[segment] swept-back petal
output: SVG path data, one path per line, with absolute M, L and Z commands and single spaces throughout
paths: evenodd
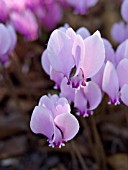
M 79 110 L 81 114 L 84 114 L 86 112 L 87 108 L 87 100 L 83 91 L 84 87 L 82 88 L 81 88 L 77 90 L 76 90 L 74 102 L 74 106 L 78 109 L 78 112 Z
M 88 29 L 84 27 L 79 28 L 76 32 L 78 34 L 84 39 L 90 36 L 90 33 Z
M 115 57 L 116 61 L 116 63 L 117 65 L 120 61 L 121 60 L 124 58 L 128 58 L 128 40 L 125 40 L 124 42 L 119 45 L 116 51 L 116 59 Z
M 105 66 L 105 62 L 100 69 L 96 74 L 95 76 L 91 78 L 92 81 L 99 85 L 99 86 L 102 91 L 102 83 L 103 75 Z
M 107 39 L 103 38 L 103 40 L 105 48 L 105 63 L 109 60 L 110 61 L 114 64 L 112 65 L 115 65 L 115 54 L 114 49 L 113 49 L 111 44 Z
M 79 129 L 79 125 L 78 121 L 75 117 L 74 115 L 68 113 L 64 113 L 59 115 L 54 119 L 55 124 L 61 129 L 63 136 L 63 140 L 66 141 L 70 140 L 77 134 Z
M 59 98 L 59 99 L 56 104 L 57 115 L 56 116 L 60 114 L 66 113 L 70 113 L 71 109 L 69 103 L 67 99 L 63 97 Z
M 121 60 L 117 66 L 117 70 L 116 68 L 117 72 L 117 73 L 119 81 L 120 88 L 122 88 L 123 85 L 127 83 L 128 85 L 128 59 L 126 58 L 125 58 Z
M 33 132 L 37 134 L 42 134 L 46 136 L 50 139 L 52 139 L 52 136 L 54 132 L 54 124 L 53 119 L 50 112 L 47 108 L 43 108 L 42 106 L 36 106 L 34 109 L 30 122 L 30 127 Z
M 55 117 L 56 110 L 55 107 L 54 102 L 50 99 L 51 98 L 46 95 L 45 95 L 41 97 L 39 101 L 39 106 L 41 106 L 45 108 L 46 108 L 51 111 L 53 117 Z
M 60 88 L 61 90 L 60 96 L 65 97 L 68 99 L 69 103 L 73 102 L 74 100 L 75 93 L 75 89 L 67 85 L 67 78 L 63 78 L 63 80 L 62 80 Z
M 71 69 L 73 68 L 74 64 L 74 60 L 72 56 L 72 47 L 73 41 L 63 32 L 59 30 L 55 30 L 51 35 L 49 40 L 47 48 L 48 54 L 48 56 L 50 63 L 55 70 L 62 73 L 68 77 L 69 77 Z
M 8 29 L 3 25 L 5 24 L 0 24 L 0 55 L 3 55 L 7 53 L 11 45 L 11 39 Z
M 123 18 L 127 23 L 128 21 L 128 0 L 124 0 L 121 7 L 121 14 Z
M 51 65 L 50 70 L 50 79 L 54 81 L 55 81 L 56 85 L 55 87 L 58 89 L 60 88 L 60 85 L 62 80 L 64 76 L 62 73 L 55 71 L 52 67 Z
M 100 69 L 102 66 L 104 62 L 105 56 L 105 50 L 103 41 L 100 35 L 99 31 L 96 31 L 92 36 L 88 37 L 84 40 L 85 44 L 85 55 L 83 64 L 82 69 L 84 73 L 84 75 L 86 78 L 90 78 L 94 76 Z
M 121 89 L 120 93 L 120 97 L 123 103 L 128 106 L 128 84 L 125 84 Z
M 41 58 L 41 64 L 43 68 L 48 75 L 50 75 L 50 64 L 47 53 L 47 50 L 43 51 Z
M 84 87 L 84 92 L 88 102 L 89 106 L 88 110 L 89 109 L 90 110 L 94 110 L 97 106 L 98 108 L 98 106 L 100 103 L 102 99 L 102 94 L 100 89 L 96 83 L 89 81 L 91 82 L 88 82 L 87 86 Z
M 107 93 L 111 100 L 112 101 L 114 102 L 117 98 L 118 96 L 119 87 L 119 83 L 117 73 L 113 65 L 109 60 L 106 64 L 103 75 L 102 87 L 103 91 Z

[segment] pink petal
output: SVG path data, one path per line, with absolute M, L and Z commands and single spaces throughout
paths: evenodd
M 45 107 L 46 108 L 51 111 L 53 117 L 55 117 L 56 111 L 54 103 L 51 99 L 49 99 L 51 98 L 46 95 L 45 95 L 41 97 L 39 101 L 39 106 Z
M 11 43 L 11 38 L 7 28 L 3 25 L 5 24 L 0 24 L 0 55 L 3 55 L 7 53 L 10 47 Z
M 55 84 L 55 88 L 59 89 L 60 87 L 61 82 L 64 76 L 63 74 L 56 71 L 52 68 L 52 65 L 50 68 L 50 79 L 54 81 L 55 81 L 56 85 Z
M 113 49 L 111 44 L 108 40 L 103 38 L 103 40 L 105 48 L 105 64 L 108 60 L 111 61 L 115 66 L 115 54 L 114 49 Z
M 72 39 L 74 41 L 76 37 L 76 33 L 75 32 L 70 26 L 66 31 L 66 35 Z
M 63 138 L 65 142 L 66 141 L 70 140 L 77 134 L 79 129 L 79 125 L 78 121 L 75 117 L 74 115 L 68 113 L 64 113 L 59 115 L 54 119 L 55 124 L 60 128 L 63 134 Z
M 128 59 L 125 58 L 121 60 L 117 66 L 117 73 L 119 80 L 119 84 L 122 89 L 122 87 L 123 85 L 127 83 L 128 83 Z
M 56 116 L 60 114 L 66 113 L 70 113 L 71 109 L 69 103 L 67 99 L 63 97 L 59 98 L 56 104 L 57 115 Z
M 54 132 L 54 124 L 53 119 L 49 110 L 48 109 L 41 106 L 36 106 L 34 109 L 34 110 L 31 117 L 30 124 L 31 129 L 34 133 L 38 134 L 42 134 L 46 136 L 50 139 L 52 139 L 52 136 Z
M 105 66 L 105 62 L 100 69 L 96 74 L 95 76 L 91 78 L 92 81 L 99 85 L 99 86 L 102 91 L 102 83 L 103 75 Z
M 73 102 L 74 100 L 75 93 L 75 89 L 70 87 L 70 86 L 67 85 L 67 78 L 63 78 L 63 80 L 62 80 L 60 88 L 61 90 L 60 96 L 65 97 L 68 99 L 69 103 Z
M 85 55 L 83 64 L 82 69 L 84 73 L 84 75 L 86 78 L 90 78 L 92 77 L 99 71 L 102 66 L 104 62 L 105 56 L 105 50 L 104 46 L 103 41 L 101 38 L 99 31 L 96 31 L 92 36 L 88 37 L 84 40 L 85 44 Z
M 121 88 L 120 95 L 121 99 L 124 104 L 128 106 L 128 84 L 126 84 Z
M 51 35 L 49 40 L 47 49 L 48 51 L 48 57 L 51 64 L 54 70 L 55 70 L 62 73 L 68 77 L 69 77 L 71 69 L 73 68 L 74 64 L 74 60 L 72 56 L 72 43 L 73 43 L 71 39 L 63 32 L 59 30 L 55 30 Z
M 125 40 L 124 42 L 119 45 L 116 51 L 116 59 L 115 57 L 116 61 L 116 63 L 117 65 L 120 61 L 121 60 L 124 58 L 128 58 L 128 40 Z
M 102 86 L 103 91 L 107 93 L 110 98 L 112 102 L 116 102 L 115 101 L 118 97 L 119 87 L 119 83 L 117 73 L 113 65 L 109 60 L 106 64 L 104 71 L 103 77 Z
M 93 110 L 98 107 L 98 106 L 100 103 L 102 99 L 102 94 L 100 89 L 96 83 L 89 81 L 91 82 L 88 82 L 87 86 L 86 86 L 83 88 L 85 96 L 89 104 L 89 108 L 87 109 L 92 110 Z
M 128 37 L 127 25 L 122 21 L 121 21 L 117 23 L 116 23 L 112 26 L 111 33 L 112 37 L 114 40 L 115 41 L 119 43 L 120 43 L 127 39 Z
M 7 28 L 10 35 L 11 41 L 11 45 L 8 51 L 8 52 L 12 52 L 14 49 L 16 45 L 17 41 L 17 36 L 15 30 L 12 25 L 7 25 Z
M 47 53 L 47 50 L 46 50 L 42 53 L 41 62 L 42 66 L 45 71 L 49 76 L 50 74 L 50 64 Z
M 87 28 L 83 27 L 79 28 L 76 32 L 78 34 L 84 39 L 90 36 L 90 33 Z
M 87 110 L 87 100 L 83 91 L 83 88 L 79 88 L 81 89 L 76 90 L 74 102 L 74 106 L 77 108 L 80 113 L 80 114 L 84 114 Z
M 124 0 L 121 7 L 121 14 L 124 20 L 128 23 L 128 0 Z

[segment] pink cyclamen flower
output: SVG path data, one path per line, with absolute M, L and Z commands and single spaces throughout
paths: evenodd
M 102 94 L 100 89 L 96 83 L 89 81 L 85 87 L 82 87 L 77 90 L 76 90 L 74 102 L 74 106 L 76 107 L 78 111 L 77 114 L 79 115 L 83 115 L 81 116 L 86 117 L 93 114 L 93 110 L 97 108 L 100 103 L 102 99 Z
M 41 97 L 40 102 L 39 100 L 39 105 L 35 107 L 31 117 L 30 126 L 32 131 L 37 134 L 41 134 L 45 135 L 48 139 L 49 143 L 49 146 L 53 146 L 52 147 L 56 146 L 60 147 L 64 145 L 64 142 L 66 142 L 72 139 L 78 132 L 79 128 L 79 124 L 76 118 L 70 113 L 71 111 L 70 106 L 66 98 L 62 97 L 60 98 L 56 95 L 52 95 L 54 96 L 45 96 Z
M 33 40 L 37 38 L 38 34 L 38 25 L 35 17 L 33 13 L 30 10 L 26 10 L 21 13 L 15 12 L 11 13 L 11 21 L 16 29 L 16 30 L 22 34 L 29 40 Z
M 126 104 L 127 103 L 128 105 L 128 101 L 126 100 L 128 95 L 128 93 L 125 94 L 125 91 L 127 91 L 128 81 L 128 60 L 127 58 L 123 58 L 116 67 L 109 61 L 106 64 L 104 72 L 103 77 L 102 87 L 103 91 L 107 93 L 110 99 L 109 104 L 116 104 L 114 105 L 120 104 L 121 101 Z
M 80 35 L 75 33 L 72 28 L 68 28 L 65 32 L 58 29 L 54 31 L 53 31 L 48 42 L 47 51 L 46 49 L 48 60 L 50 64 L 50 68 L 53 68 L 56 72 L 60 74 L 60 73 L 63 74 L 63 77 L 67 77 L 67 83 L 72 85 L 72 87 L 76 88 L 80 86 L 81 84 L 85 86 L 85 81 L 86 79 L 94 76 L 99 70 L 101 68 L 105 58 L 105 54 L 104 45 L 99 32 L 98 31 L 91 36 L 86 37 L 88 38 L 83 39 Z

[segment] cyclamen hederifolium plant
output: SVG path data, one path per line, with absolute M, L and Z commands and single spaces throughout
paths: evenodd
M 54 88 L 60 90 L 59 96 L 55 95 L 44 96 L 39 100 L 39 105 L 35 107 L 31 119 L 30 125 L 33 132 L 38 134 L 42 134 L 48 137 L 49 146 L 59 146 L 59 147 L 63 146 L 65 142 L 73 138 L 78 132 L 79 126 L 77 119 L 71 114 L 70 105 L 72 103 L 74 103 L 74 107 L 77 109 L 76 114 L 85 117 L 93 114 L 93 110 L 97 108 L 101 101 L 105 92 L 108 95 L 110 99 L 108 103 L 116 105 L 122 103 L 128 105 L 128 57 L 128 49 L 127 51 L 128 44 L 127 40 L 120 45 L 115 52 L 112 47 L 109 41 L 101 37 L 100 32 L 96 31 L 92 36 L 87 28 L 81 27 L 76 32 L 70 27 L 66 24 L 65 26 L 60 28 L 53 31 L 49 39 L 46 50 L 42 53 L 42 66 L 45 71 L 55 83 Z

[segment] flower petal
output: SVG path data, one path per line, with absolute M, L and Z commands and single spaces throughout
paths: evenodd
M 0 24 L 0 54 L 1 56 L 6 54 L 8 51 L 10 47 L 11 43 L 11 38 L 7 28 L 3 25 L 5 24 Z
M 39 106 L 41 106 L 45 108 L 46 108 L 51 111 L 53 117 L 55 117 L 56 110 L 55 107 L 54 102 L 50 99 L 51 98 L 46 95 L 45 95 L 41 97 L 39 101 Z
M 88 29 L 84 27 L 79 28 L 76 32 L 78 34 L 84 39 L 90 36 L 90 33 Z
M 116 23 L 112 26 L 111 33 L 112 37 L 114 40 L 115 41 L 119 43 L 123 42 L 127 37 L 128 39 L 128 35 L 127 26 L 123 21 L 119 21 L 121 22 Z
M 74 105 L 82 115 L 83 114 L 87 111 L 87 100 L 84 94 L 83 89 L 85 87 L 81 88 L 77 90 L 76 90 L 74 102 Z
M 60 96 L 65 97 L 68 99 L 69 103 L 73 102 L 74 100 L 75 93 L 75 89 L 70 87 L 70 86 L 67 85 L 67 78 L 66 77 L 62 79 L 64 80 L 62 80 L 60 88 L 61 90 Z
M 120 61 L 121 60 L 124 58 L 128 58 L 128 40 L 125 40 L 124 42 L 119 45 L 116 51 L 116 59 L 115 57 L 116 61 L 116 63 L 117 65 Z
M 51 65 L 52 65 L 53 69 L 57 71 L 62 73 L 68 77 L 69 77 L 71 69 L 73 68 L 74 64 L 74 60 L 72 56 L 72 43 L 73 43 L 71 39 L 63 32 L 59 30 L 55 30 L 51 35 L 49 40 L 47 49 L 48 53 L 48 57 Z
M 64 113 L 59 115 L 54 119 L 55 124 L 60 128 L 63 134 L 63 138 L 65 142 L 66 141 L 70 140 L 77 134 L 79 129 L 79 125 L 78 121 L 75 117 L 74 115 L 68 113 Z
M 43 68 L 48 75 L 50 75 L 50 64 L 47 53 L 47 50 L 43 51 L 41 58 L 41 63 Z
M 121 7 L 121 14 L 124 20 L 128 23 L 128 0 L 124 0 Z
M 82 69 L 84 73 L 84 75 L 86 78 L 90 78 L 92 77 L 99 71 L 102 66 L 104 62 L 105 56 L 105 50 L 104 46 L 103 41 L 101 38 L 99 31 L 96 31 L 92 36 L 88 37 L 84 40 L 85 44 L 85 55 L 83 64 Z
M 128 85 L 128 59 L 126 58 L 125 58 L 121 60 L 117 66 L 117 76 L 118 74 L 120 88 L 122 88 L 123 85 L 127 83 Z
M 30 126 L 32 131 L 37 134 L 42 134 L 46 136 L 50 139 L 52 139 L 52 136 L 54 132 L 54 124 L 53 119 L 50 112 L 47 108 L 44 108 L 40 106 L 36 106 L 34 109 L 30 122 Z
M 100 69 L 96 74 L 95 76 L 91 78 L 92 81 L 99 85 L 99 86 L 102 91 L 102 83 L 103 75 L 105 66 L 105 62 Z
M 70 113 L 71 109 L 67 99 L 63 97 L 62 97 L 60 98 L 59 98 L 56 104 L 57 115 L 56 116 L 60 114 L 66 113 Z
M 111 44 L 107 39 L 103 38 L 103 40 L 105 48 L 105 64 L 108 60 L 111 61 L 115 66 L 115 54 L 114 49 L 113 49 Z
M 89 108 L 89 110 L 93 110 L 98 107 L 98 106 L 100 103 L 102 99 L 102 94 L 100 89 L 96 83 L 89 81 L 91 82 L 88 82 L 87 86 L 84 87 L 83 90 L 84 88 L 84 93 L 88 102 L 89 106 L 88 110 Z
M 128 106 L 128 84 L 126 84 L 121 88 L 120 95 L 121 99 L 124 104 Z
M 112 101 L 113 103 L 115 100 L 116 98 L 117 100 L 119 88 L 119 83 L 117 73 L 113 65 L 109 60 L 106 64 L 104 71 L 102 84 L 102 88 L 104 92 L 106 92 Z

